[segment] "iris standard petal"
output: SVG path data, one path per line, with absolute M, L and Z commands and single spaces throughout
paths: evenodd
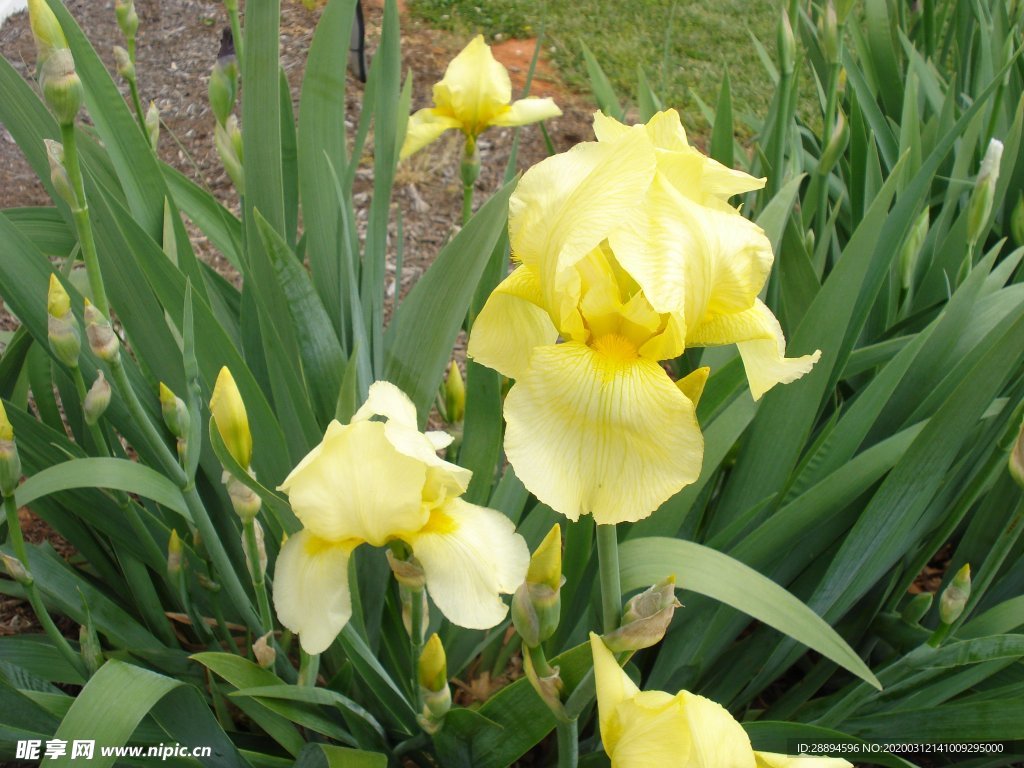
M 434 108 L 424 108 L 411 115 L 408 121 L 404 141 L 400 153 L 400 159 L 405 159 L 437 139 L 447 130 L 461 127 L 461 122 L 452 116 L 440 113 Z
M 693 746 L 686 720 L 683 703 L 680 698 L 661 691 L 648 691 L 639 693 L 630 700 L 618 706 L 613 717 L 617 722 L 614 727 L 620 732 L 614 747 L 604 746 L 610 757 L 613 768 L 650 768 L 654 766 L 668 766 L 678 768 L 740 768 L 729 764 L 707 764 L 695 762 Z
M 280 488 L 288 494 L 292 508 L 305 527 L 318 537 L 329 540 L 358 539 L 381 547 L 391 539 L 419 529 L 426 523 L 428 516 L 421 503 L 427 469 L 423 462 L 399 452 L 385 434 L 385 425 L 378 422 L 361 421 L 345 426 L 332 424 L 323 441 L 286 479 Z
M 493 627 L 504 618 L 508 610 L 500 595 L 512 593 L 524 581 L 529 562 L 529 551 L 524 539 L 517 533 L 511 520 L 495 510 L 477 506 L 457 498 L 448 500 L 443 506 L 433 511 L 429 521 L 423 529 L 411 536 L 403 537 L 410 545 L 425 574 L 427 589 L 437 607 L 454 625 L 481 630 Z
M 416 406 L 407 395 L 395 385 L 386 381 L 376 381 L 369 386 L 367 399 L 352 417 L 351 422 L 368 420 L 375 416 L 382 416 L 390 421 L 416 428 L 417 422 Z
M 542 304 L 542 296 L 535 275 L 530 268 L 520 265 L 492 292 L 473 324 L 466 354 L 479 363 L 489 367 L 510 378 L 517 378 L 528 368 L 530 355 L 536 346 L 554 344 L 559 334 Z
M 594 677 L 598 707 L 601 737 L 606 750 L 609 754 L 613 751 L 621 734 L 618 718 L 614 716 L 619 705 L 633 698 L 639 693 L 639 689 L 619 665 L 611 651 L 606 647 L 600 637 L 593 632 L 589 634 L 594 664 Z
M 449 64 L 441 82 L 434 86 L 434 99 L 438 110 L 458 120 L 467 134 L 474 137 L 493 121 L 494 116 L 506 110 L 511 99 L 511 82 L 506 68 L 496 60 L 481 35 L 477 35 Z
M 614 339 L 605 340 L 607 355 L 575 341 L 535 349 L 528 371 L 517 381 L 507 397 L 504 410 L 507 423 L 505 446 L 508 458 L 526 487 L 545 503 L 573 520 L 590 511 L 599 525 L 642 519 L 699 475 L 703 453 L 703 440 L 691 404 L 656 361 L 629 355 L 628 341 L 618 348 Z
M 683 764 L 688 768 L 755 768 L 755 760 L 748 736 L 743 728 L 724 707 L 710 699 L 682 690 L 677 696 L 682 701 L 691 747 L 690 762 Z
M 820 351 L 794 358 L 785 358 L 785 340 L 781 327 L 769 308 L 758 299 L 752 308 L 743 312 L 714 316 L 687 332 L 687 346 L 708 346 L 737 343 L 753 396 L 756 400 L 778 383 L 789 383 L 807 374 L 820 357 Z
M 852 764 L 844 759 L 812 756 L 791 756 L 782 754 L 754 751 L 757 768 L 852 768 Z
M 559 116 L 563 113 L 551 98 L 530 98 L 516 100 L 510 105 L 508 109 L 495 115 L 490 121 L 490 125 L 501 126 L 520 126 Z
M 275 609 L 282 624 L 298 634 L 303 649 L 310 654 L 320 653 L 327 649 L 351 617 L 351 603 L 347 569 L 349 557 L 353 547 L 351 542 L 334 543 L 318 538 L 307 529 L 290 536 L 281 550 L 275 566 L 273 595 Z

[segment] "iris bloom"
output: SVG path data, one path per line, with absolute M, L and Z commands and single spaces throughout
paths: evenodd
M 469 504 L 458 497 L 465 491 L 472 473 L 436 456 L 452 439 L 442 432 L 419 433 L 414 404 L 394 385 L 380 381 L 371 386 L 368 399 L 347 425 L 332 421 L 322 442 L 299 463 L 281 485 L 304 529 L 287 540 L 276 563 L 274 604 L 282 624 L 299 633 L 302 646 L 309 654 L 325 651 L 350 618 L 351 604 L 348 580 L 348 560 L 353 550 L 363 543 L 378 547 L 397 540 L 407 543 L 424 571 L 426 586 L 439 610 L 453 623 L 468 628 L 489 628 L 500 622 L 508 611 L 499 594 L 513 592 L 524 579 L 529 560 L 528 548 L 510 520 L 497 511 Z
M 852 768 L 851 763 L 842 759 L 805 756 L 795 757 L 779 754 L 754 751 L 745 730 L 722 706 L 706 698 L 682 690 L 674 695 L 660 691 L 641 691 L 619 666 L 613 655 L 598 636 L 591 633 L 601 738 L 613 768 L 649 768 L 654 765 L 669 768 Z
M 655 115 L 648 124 L 629 127 L 599 113 L 595 118 L 596 142 L 582 143 L 533 167 L 525 174 L 511 200 L 509 227 L 515 270 L 497 288 L 474 323 L 468 354 L 516 381 L 505 402 L 505 450 L 520 479 L 541 500 L 573 520 L 590 511 L 600 525 L 642 519 L 699 475 L 704 445 L 694 410 L 708 372 L 701 368 L 679 382 L 672 381 L 659 362 L 677 357 L 688 347 L 737 343 L 755 400 L 777 383 L 789 382 L 808 372 L 819 354 L 787 359 L 782 329 L 770 310 L 757 298 L 774 260 L 765 233 L 728 204 L 728 197 L 762 187 L 765 181 L 725 167 L 690 146 L 675 110 Z
M 433 87 L 433 107 L 420 110 L 410 117 L 400 157 L 404 159 L 435 140 L 447 129 L 459 129 L 465 134 L 470 154 L 480 133 L 490 126 L 521 126 L 563 114 L 550 98 L 526 98 L 512 102 L 511 82 L 506 68 L 495 59 L 482 36 L 478 35 L 449 63 L 443 79 Z

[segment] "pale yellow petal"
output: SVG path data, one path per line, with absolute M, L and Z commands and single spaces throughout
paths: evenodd
M 790 756 L 783 754 L 754 751 L 757 768 L 852 768 L 853 764 L 844 759 L 812 756 Z
M 820 357 L 820 351 L 794 358 L 785 358 L 785 339 L 778 321 L 767 306 L 758 299 L 751 309 L 733 314 L 716 315 L 687 332 L 687 346 L 709 346 L 737 343 L 754 399 L 758 399 L 776 384 L 792 382 L 809 372 Z
M 467 354 L 481 364 L 489 367 L 510 378 L 518 378 L 528 366 L 531 353 L 536 346 L 553 344 L 559 335 L 547 312 L 541 305 L 543 300 L 535 275 L 527 266 L 519 266 L 493 291 L 473 324 L 468 345 Z
M 623 124 L 615 118 L 602 112 L 595 112 L 593 116 L 593 129 L 596 137 L 599 142 L 609 142 L 619 138 L 631 129 L 630 126 Z
M 665 327 L 657 334 L 653 336 L 640 347 L 640 355 L 653 360 L 667 360 L 676 358 L 684 351 L 686 338 L 685 321 L 681 313 L 671 313 L 666 316 Z
M 351 617 L 351 604 L 347 570 L 349 557 L 353 547 L 351 543 L 333 543 L 318 538 L 307 529 L 290 536 L 280 551 L 275 567 L 273 597 L 275 610 L 282 625 L 298 634 L 303 650 L 310 654 L 317 654 L 326 650 Z
M 710 368 L 706 366 L 698 368 L 683 378 L 676 382 L 678 388 L 697 406 L 701 397 L 710 373 Z
M 516 533 L 514 524 L 502 513 L 457 499 L 450 499 L 441 508 L 434 510 L 428 523 L 420 532 L 404 538 L 411 546 L 425 573 L 427 589 L 435 604 L 448 620 L 459 626 L 475 629 L 485 629 L 495 626 L 506 616 L 508 608 L 499 595 L 512 593 L 524 581 L 529 562 L 529 552 L 524 539 Z
M 682 151 L 690 148 L 680 116 L 675 109 L 669 109 L 657 113 L 649 120 L 645 127 L 647 132 L 655 146 L 660 150 Z
M 710 699 L 682 690 L 678 695 L 682 702 L 691 744 L 690 761 L 683 764 L 687 768 L 755 768 L 755 760 L 748 736 L 742 727 L 725 708 Z
M 602 741 L 607 752 L 612 753 L 621 735 L 617 714 L 619 705 L 630 700 L 640 692 L 638 688 L 619 665 L 611 651 L 606 647 L 600 637 L 592 632 L 590 638 L 594 667 L 594 676 Z
M 703 763 L 695 761 L 691 734 L 688 728 L 682 699 L 661 691 L 644 691 L 617 707 L 612 728 L 619 732 L 614 747 L 604 746 L 610 757 L 613 768 L 652 768 L 656 766 L 671 766 L 675 768 L 741 768 L 730 764 Z
M 467 134 L 475 136 L 490 124 L 495 116 L 506 111 L 511 100 L 511 84 L 507 70 L 493 55 L 482 36 L 478 35 L 451 61 L 441 82 L 435 85 L 433 90 L 435 104 L 439 111 L 458 120 Z
M 521 126 L 560 116 L 562 112 L 551 97 L 545 98 L 527 98 L 518 100 L 512 103 L 508 109 L 495 115 L 490 121 L 490 125 L 501 126 Z
M 516 383 L 508 395 L 504 410 L 507 423 L 505 446 L 508 458 L 526 487 L 549 506 L 573 520 L 589 511 L 601 525 L 645 518 L 663 502 L 699 476 L 704 444 L 691 404 L 657 362 L 640 357 L 621 359 L 599 353 L 577 341 L 536 348 L 529 369 Z
M 333 541 L 357 539 L 379 547 L 391 539 L 419 529 L 426 523 L 428 515 L 421 503 L 427 469 L 424 462 L 399 452 L 385 434 L 385 425 L 378 422 L 361 421 L 345 426 L 331 424 L 323 442 L 285 479 L 280 488 L 287 493 L 293 510 L 304 526 L 318 537 Z
M 400 153 L 400 159 L 405 159 L 437 139 L 447 130 L 455 128 L 461 128 L 461 123 L 452 116 L 442 114 L 433 108 L 424 108 L 411 115 L 408 121 L 404 141 Z
M 601 243 L 609 233 L 636 214 L 654 175 L 654 150 L 643 131 L 630 131 L 615 141 L 580 143 L 567 152 L 548 158 L 534 166 L 524 175 L 510 201 L 509 230 L 513 255 L 534 270 L 544 291 L 546 308 L 559 307 L 556 298 L 572 266 Z
M 369 386 L 367 399 L 352 417 L 351 422 L 369 420 L 375 416 L 381 416 L 393 422 L 413 427 L 417 427 L 417 418 L 416 407 L 407 394 L 389 381 L 376 381 Z

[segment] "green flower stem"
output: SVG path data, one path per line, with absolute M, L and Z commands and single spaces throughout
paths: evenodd
M 259 565 L 260 558 L 255 529 L 255 523 L 252 518 L 243 522 L 244 539 L 249 561 L 252 565 L 251 573 L 253 586 L 257 597 L 260 619 L 262 623 L 263 635 L 273 629 L 273 621 L 265 581 L 265 575 Z
M 558 768 L 575 768 L 578 764 L 578 722 L 575 718 L 566 722 L 559 721 L 556 726 L 556 731 L 558 751 Z
M 145 123 L 145 113 L 143 109 L 140 97 L 136 78 L 132 77 L 128 82 L 131 97 L 136 114 L 138 124 L 144 135 L 148 138 L 148 134 Z
M 472 215 L 474 189 L 472 184 L 463 184 L 463 191 L 462 214 L 462 222 L 464 227 L 468 222 Z
M 317 678 L 319 672 L 320 654 L 309 654 L 300 649 L 300 667 L 298 680 L 297 684 L 305 687 L 315 687 Z
M 821 145 L 823 150 L 829 144 L 835 125 L 838 106 L 838 85 L 841 67 L 839 60 L 830 65 L 827 96 L 822 133 L 822 141 Z M 828 218 L 828 203 L 829 197 L 828 178 L 831 173 L 831 169 L 819 176 L 818 203 L 816 213 L 816 221 L 814 233 L 818 237 L 823 237 L 831 234 L 827 226 Z M 841 58 L 842 52 L 842 40 L 843 28 L 840 24 L 838 31 L 840 53 L 837 58 Z
M 72 211 L 92 294 L 92 301 L 105 317 L 110 317 L 109 305 L 101 273 L 85 192 L 78 153 L 74 124 L 61 125 L 65 166 L 74 191 L 77 204 Z
M 224 3 L 228 9 L 229 21 L 232 33 L 236 57 L 240 71 L 242 70 L 243 60 L 243 41 L 238 7 L 238 3 Z
M 8 527 L 8 537 L 15 555 L 29 575 L 27 582 L 23 585 L 32 608 L 51 642 L 81 676 L 87 680 L 89 676 L 82 658 L 71 647 L 54 623 L 47 610 L 37 587 L 31 577 L 27 552 L 18 517 L 15 494 L 4 497 L 4 506 Z
M 423 633 L 425 617 L 423 607 L 423 593 L 421 588 L 420 590 L 410 590 L 411 599 L 410 608 L 410 641 L 412 684 L 415 699 L 414 708 L 418 713 L 423 705 L 418 674 L 419 659 L 423 648 Z
M 117 358 L 110 365 L 112 379 L 126 405 L 133 420 L 143 432 L 145 441 L 156 454 L 165 474 L 181 488 L 184 501 L 200 534 L 209 555 L 218 572 L 219 579 L 246 625 L 254 632 L 261 633 L 262 623 L 252 605 L 252 601 L 243 586 L 225 549 L 194 484 L 180 464 L 177 455 L 170 449 L 145 412 L 128 379 L 121 361 Z
M 596 525 L 596 531 L 601 591 L 603 632 L 610 632 L 618 628 L 622 602 L 618 551 L 617 530 L 615 525 Z

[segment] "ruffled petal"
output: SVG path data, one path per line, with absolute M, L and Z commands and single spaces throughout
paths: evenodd
M 428 512 L 422 509 L 422 494 L 427 472 L 424 462 L 399 452 L 385 434 L 385 425 L 378 422 L 361 421 L 345 426 L 332 422 L 321 445 L 314 449 L 285 480 L 279 488 L 287 493 L 293 510 L 305 527 L 318 537 L 332 541 L 355 539 L 380 547 L 391 539 L 420 528 L 427 522 Z
M 534 270 L 544 291 L 545 306 L 553 309 L 559 306 L 557 298 L 572 266 L 606 239 L 610 232 L 635 215 L 653 178 L 655 165 L 654 150 L 643 131 L 630 131 L 615 141 L 581 143 L 565 153 L 550 157 L 526 171 L 510 201 L 509 230 L 512 250 L 515 257 Z
M 758 299 L 753 307 L 742 312 L 714 316 L 687 332 L 687 346 L 709 346 L 737 343 L 754 399 L 758 400 L 763 394 L 779 383 L 789 383 L 808 373 L 820 357 L 820 350 L 808 355 L 794 358 L 785 358 L 785 340 L 781 327 L 769 308 Z
M 559 116 L 563 113 L 550 97 L 545 98 L 527 98 L 518 100 L 511 104 L 507 110 L 498 114 L 491 119 L 490 124 L 497 126 L 521 126 Z
M 524 581 L 529 562 L 529 551 L 524 539 L 516 533 L 514 524 L 500 512 L 471 504 L 460 499 L 451 499 L 433 512 L 427 525 L 417 534 L 403 538 L 409 543 L 425 574 L 427 588 L 436 605 L 449 621 L 459 626 L 475 629 L 485 629 L 497 625 L 509 610 L 499 595 L 512 593 Z
M 755 761 L 749 738 L 742 727 L 725 708 L 710 699 L 682 690 L 678 695 L 682 703 L 688 730 L 691 752 L 689 762 L 682 764 L 689 768 L 755 768 Z
M 812 756 L 791 756 L 782 754 L 754 751 L 757 768 L 853 768 L 853 764 L 844 759 Z
M 481 364 L 489 367 L 510 378 L 517 378 L 528 368 L 530 355 L 536 346 L 553 344 L 559 335 L 547 312 L 543 309 L 541 292 L 534 273 L 527 266 L 519 266 L 492 292 L 483 308 L 474 321 L 466 353 Z
M 368 420 L 375 416 L 382 416 L 391 421 L 415 428 L 417 424 L 417 415 L 415 405 L 404 392 L 391 382 L 383 381 L 376 381 L 369 386 L 367 399 L 352 417 L 351 422 Z
M 643 519 L 678 490 L 698 479 L 703 453 L 703 442 L 692 404 L 654 360 L 599 353 L 584 344 L 569 342 L 535 349 L 528 371 L 517 381 L 507 397 L 504 410 L 507 423 L 505 450 L 519 478 L 539 499 L 572 520 L 590 511 L 600 525 Z M 608 344 L 608 352 L 628 351 Z
M 275 566 L 273 597 L 275 609 L 282 624 L 298 634 L 303 649 L 310 654 L 318 654 L 326 650 L 351 617 L 351 605 L 347 569 L 349 557 L 353 547 L 352 542 L 334 543 L 318 538 L 308 530 L 303 530 L 290 537 L 281 550 Z
M 589 634 L 594 664 L 594 674 L 601 735 L 606 752 L 612 753 L 621 735 L 617 713 L 619 705 L 635 697 L 639 692 L 638 688 L 619 665 L 611 651 L 606 647 L 600 637 L 593 632 Z
M 408 121 L 404 141 L 400 153 L 400 159 L 405 159 L 437 139 L 447 130 L 454 128 L 461 128 L 461 123 L 452 116 L 443 114 L 432 108 L 424 108 L 411 115 Z
M 478 35 L 449 63 L 442 81 L 434 86 L 434 101 L 439 110 L 452 116 L 460 122 L 468 135 L 475 136 L 493 122 L 494 117 L 507 110 L 511 97 L 511 82 L 506 68 L 496 60 L 482 36 Z

